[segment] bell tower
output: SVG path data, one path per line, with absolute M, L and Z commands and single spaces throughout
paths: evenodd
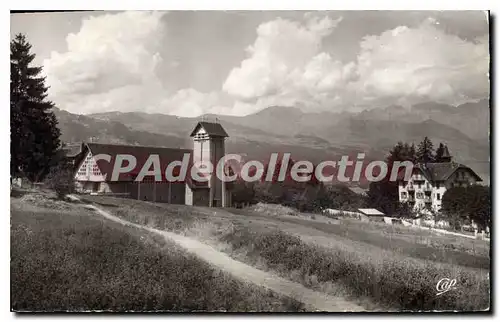
M 444 145 L 443 156 L 442 154 L 441 158 L 443 161 L 444 162 L 451 162 L 452 158 L 452 157 L 448 149 L 447 145 Z
M 212 167 L 212 174 L 208 183 L 208 195 L 208 202 L 203 202 L 206 206 L 213 207 L 227 207 L 230 203 L 228 194 L 225 183 L 217 177 L 216 173 L 219 160 L 225 156 L 225 138 L 229 136 L 220 123 L 216 122 L 216 123 L 201 121 L 195 127 L 190 136 L 193 138 L 193 155 L 192 159 L 193 163 L 198 162 L 202 165 L 211 163 Z M 199 188 L 193 191 L 194 200 L 196 198 L 196 194 L 203 194 Z

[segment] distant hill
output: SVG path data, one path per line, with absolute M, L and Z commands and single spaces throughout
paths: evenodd
M 372 120 L 402 121 L 415 123 L 430 120 L 452 127 L 462 132 L 471 138 L 481 140 L 487 140 L 489 136 L 490 114 L 489 100 L 481 100 L 475 103 L 466 103 L 457 107 L 435 103 L 429 103 L 419 104 L 407 109 L 400 106 L 392 106 L 381 109 L 377 109 L 361 112 L 358 118 Z
M 120 122 L 114 121 L 105 121 L 92 117 L 74 114 L 58 109 L 54 109 L 61 131 L 61 138 L 63 142 L 70 143 L 79 143 L 84 141 L 88 142 L 92 139 L 96 142 L 122 144 L 162 146 L 180 147 L 185 146 L 185 139 L 182 139 L 177 136 L 160 134 L 139 130 L 134 130 Z
M 446 143 L 458 162 L 462 162 L 470 166 L 487 181 L 489 180 L 489 144 L 488 140 L 489 118 L 489 108 L 487 100 L 472 104 L 467 104 L 457 107 L 435 104 L 421 104 L 408 109 L 396 106 L 356 113 L 305 113 L 296 108 L 275 106 L 247 116 L 204 115 L 205 120 L 213 121 L 217 118 L 224 126 L 230 136 L 227 142 L 227 153 L 239 153 L 260 160 L 267 160 L 271 152 L 291 152 L 294 159 L 306 159 L 316 162 L 329 159 L 337 160 L 343 155 L 354 155 L 358 152 L 365 152 L 368 159 L 382 159 L 397 141 L 412 142 L 419 143 L 424 136 L 429 136 L 435 144 L 442 142 Z M 189 135 L 194 126 L 202 118 L 189 118 L 160 114 L 108 112 L 81 116 L 59 110 L 55 113 L 59 119 L 63 141 L 74 142 L 88 141 L 91 136 L 98 142 L 149 145 L 173 147 L 192 147 Z

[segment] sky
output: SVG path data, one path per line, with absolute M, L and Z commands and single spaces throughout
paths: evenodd
M 247 115 L 274 105 L 296 107 L 306 112 L 337 112 L 381 108 L 392 105 L 407 107 L 420 103 L 429 102 L 457 105 L 489 97 L 489 27 L 485 12 L 476 11 L 172 11 L 84 12 L 11 14 L 11 38 L 18 33 L 25 34 L 36 56 L 35 64 L 42 65 L 49 90 L 49 98 L 61 109 L 80 114 L 113 111 L 158 113 L 192 117 L 208 113 L 235 115 Z

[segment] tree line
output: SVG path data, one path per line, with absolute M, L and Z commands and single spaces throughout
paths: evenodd
M 449 161 L 444 157 L 445 145 L 440 141 L 438 148 L 434 150 L 434 145 L 432 141 L 426 135 L 416 148 L 414 143 L 411 144 L 407 143 L 399 142 L 390 150 L 386 160 L 389 165 L 396 161 L 410 161 L 414 163 L 441 163 Z

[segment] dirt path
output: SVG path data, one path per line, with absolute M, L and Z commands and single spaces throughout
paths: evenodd
M 349 311 L 365 311 L 366 309 L 343 298 L 331 296 L 326 294 L 309 289 L 298 283 L 290 281 L 280 277 L 253 267 L 233 259 L 227 255 L 215 249 L 208 245 L 191 238 L 176 234 L 129 222 L 113 215 L 93 205 L 83 206 L 94 211 L 106 218 L 113 221 L 124 225 L 146 230 L 160 235 L 169 240 L 174 242 L 189 252 L 220 269 L 227 272 L 240 279 L 269 289 L 277 293 L 294 298 L 308 306 L 312 307 L 320 311 L 340 312 Z M 78 198 L 71 196 L 71 199 L 78 201 Z

